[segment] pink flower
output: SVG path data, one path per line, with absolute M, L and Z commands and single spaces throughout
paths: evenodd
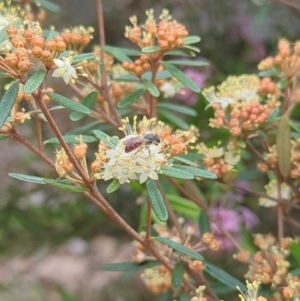
M 230 233 L 233 238 L 239 242 L 242 238 L 241 233 L 241 227 L 243 223 L 248 231 L 258 224 L 258 219 L 256 215 L 251 212 L 248 208 L 244 207 L 240 207 L 239 211 L 234 209 L 226 208 L 216 207 L 209 210 L 213 216 L 221 225 L 223 229 Z M 221 242 L 219 252 L 226 251 L 230 251 L 234 249 L 232 242 L 227 238 L 216 224 L 212 223 L 211 225 L 211 229 L 217 239 Z

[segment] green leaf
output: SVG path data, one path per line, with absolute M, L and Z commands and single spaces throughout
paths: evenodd
M 183 280 L 184 272 L 184 268 L 181 262 L 177 262 L 172 273 L 172 286 L 175 291 L 180 289 Z
M 205 262 L 205 266 L 204 273 L 205 273 L 209 275 L 213 278 L 222 283 L 234 289 L 236 289 L 236 286 L 240 286 L 239 287 L 242 291 L 246 291 L 247 289 L 244 284 L 234 277 L 230 275 L 230 274 L 223 270 L 208 262 Z
M 201 38 L 198 36 L 189 36 L 183 39 L 184 43 L 184 45 L 188 45 L 197 43 L 201 41 Z
M 144 85 L 148 91 L 152 96 L 157 97 L 161 94 L 160 93 L 157 87 L 150 81 L 144 79 L 143 82 Z
M 300 267 L 300 245 L 295 242 L 291 242 L 289 247 L 290 249 L 291 254 L 296 261 L 299 267 Z
M 197 167 L 199 166 L 195 163 L 185 158 L 178 156 L 174 156 L 176 157 L 172 157 L 172 159 L 180 162 L 191 166 Z
M 126 82 L 140 82 L 140 79 L 137 77 L 131 74 L 124 74 L 126 75 L 122 75 L 114 79 L 115 81 Z
M 174 65 L 191 66 L 199 67 L 204 66 L 208 66 L 209 64 L 210 63 L 206 61 L 188 60 L 169 60 L 166 62 Z
M 118 48 L 106 45 L 104 46 L 102 46 L 102 50 L 106 52 L 107 53 L 111 54 L 114 58 L 121 62 L 128 62 L 132 63 L 132 60 L 123 52 L 119 49 Z
M 28 80 L 26 82 L 24 86 L 24 93 L 26 94 L 30 94 L 37 90 L 43 82 L 45 78 L 46 73 L 46 69 L 39 69 L 39 70 L 32 74 Z
M 0 43 L 1 43 L 7 40 L 8 38 L 7 32 L 6 31 L 9 26 L 8 24 L 7 26 L 6 26 L 0 30 Z
M 124 48 L 120 47 L 114 47 L 116 46 L 112 47 L 116 50 L 121 52 L 126 55 L 131 56 L 141 56 L 142 54 L 141 52 L 137 50 Z
M 210 226 L 210 222 L 208 216 L 204 210 L 201 210 L 200 212 L 198 221 L 199 231 L 202 237 L 204 233 L 212 232 L 211 231 Z
M 55 13 L 57 13 L 61 12 L 61 11 L 60 7 L 56 4 L 47 0 L 34 0 L 33 2 L 38 6 L 45 8 L 45 9 Z
M 118 103 L 118 108 L 123 108 L 127 107 L 136 102 L 137 102 L 144 93 L 145 90 L 144 89 L 140 89 L 127 96 Z
M 246 288 L 244 284 L 226 272 L 206 261 L 204 257 L 193 250 L 189 249 L 186 247 L 178 243 L 163 237 L 156 237 L 155 239 L 166 245 L 170 247 L 174 250 L 184 255 L 186 255 L 194 259 L 199 260 L 205 263 L 205 268 L 204 272 L 208 274 L 212 277 L 220 282 L 225 284 L 233 288 L 236 288 L 237 284 L 239 286 L 241 290 L 246 291 Z
M 251 180 L 256 179 L 263 174 L 259 171 L 255 169 L 256 170 L 247 170 L 239 173 L 239 174 L 235 180 L 237 181 L 235 182 L 243 181 L 247 181 Z
M 121 271 L 125 272 L 132 271 L 137 271 L 143 269 L 149 268 L 160 265 L 162 264 L 157 261 L 149 261 L 138 264 L 137 264 L 133 262 L 122 262 L 109 264 L 105 264 L 100 266 L 100 269 L 106 271 L 116 271 L 120 272 Z
M 146 182 L 146 186 L 152 208 L 157 217 L 160 221 L 164 222 L 168 220 L 168 212 L 163 199 L 162 195 L 154 181 L 149 178 Z
M 43 30 L 43 35 L 46 36 L 46 40 L 49 41 L 55 40 L 53 39 L 60 34 L 58 33 L 60 32 L 58 32 L 54 30 Z
M 47 184 L 49 184 L 56 187 L 67 191 L 76 192 L 83 192 L 87 190 L 87 188 L 82 186 L 78 186 L 70 185 L 58 182 L 57 180 L 49 179 L 44 178 L 43 181 Z
M 181 254 L 186 255 L 194 259 L 202 261 L 204 260 L 204 257 L 200 254 L 178 243 L 167 238 L 159 237 L 155 237 L 155 239 L 168 246 Z
M 51 99 L 64 107 L 69 109 L 73 111 L 85 114 L 91 114 L 91 113 L 90 109 L 85 106 L 81 104 L 71 100 L 61 95 L 54 93 L 50 92 L 46 94 L 51 98 Z
M 151 53 L 156 52 L 162 49 L 158 46 L 147 46 L 149 47 L 145 47 L 140 50 L 144 53 Z
M 189 78 L 181 71 L 170 63 L 164 62 L 164 65 L 167 70 L 182 84 L 186 87 L 195 92 L 198 93 L 201 91 L 200 89 L 195 82 L 194 82 Z
M 198 47 L 186 45 L 185 47 L 184 45 L 184 48 L 194 52 L 200 53 L 200 49 Z
M 66 135 L 62 137 L 64 138 L 64 139 L 67 144 L 72 144 L 79 143 L 79 137 L 81 137 L 82 141 L 86 143 L 91 143 L 97 141 L 97 140 L 94 136 L 82 135 Z M 55 137 L 53 138 L 51 138 L 45 141 L 44 140 L 44 145 L 49 144 L 60 144 L 59 140 Z
M 0 129 L 2 126 L 5 122 L 14 104 L 18 94 L 19 88 L 19 83 L 20 82 L 16 81 L 12 84 L 11 84 L 9 88 L 5 93 L 2 98 L 0 102 Z
M 286 116 L 282 116 L 278 123 L 277 131 L 276 136 L 276 145 L 277 155 L 278 165 L 280 172 L 284 178 L 288 178 L 290 170 L 291 166 L 291 148 L 290 131 L 290 127 L 288 122 L 288 118 Z
M 179 295 L 179 301 L 190 301 L 191 299 L 185 292 L 181 292 Z
M 160 109 L 159 112 L 160 115 L 166 119 L 180 128 L 187 130 L 189 128 L 189 124 L 183 120 L 179 118 L 172 113 L 165 109 Z
M 10 135 L 1 134 L 0 135 L 0 141 L 4 140 L 10 137 L 8 136 Z
M 159 80 L 164 79 L 172 78 L 172 76 L 169 71 L 163 70 L 165 71 L 159 71 L 156 73 L 155 80 Z M 150 71 L 145 72 L 142 76 L 142 79 L 145 79 L 151 81 L 152 77 L 152 72 Z
M 27 175 L 23 174 L 15 173 L 8 173 L 9 176 L 16 179 L 27 182 L 39 184 L 45 184 L 44 179 L 45 178 L 40 177 Z
M 184 56 L 195 57 L 196 55 L 195 53 L 190 51 L 186 49 L 182 49 L 184 48 L 180 49 L 175 49 L 166 53 L 165 54 L 165 55 L 180 56 Z
M 94 60 L 96 56 L 94 55 L 96 54 L 90 53 L 84 53 L 82 54 L 81 54 L 74 56 L 72 63 L 73 64 L 77 64 L 83 61 L 87 61 Z
M 99 130 L 94 130 L 93 133 L 96 137 L 97 138 L 106 145 L 110 147 L 111 148 L 115 148 L 116 144 L 117 146 L 118 140 L 115 138 L 114 138 Z
M 300 133 L 300 124 L 292 121 L 290 119 L 288 123 L 289 124 L 291 128 L 293 128 L 296 132 Z
M 90 93 L 82 100 L 81 104 L 85 106 L 90 109 L 92 109 L 96 103 L 98 96 L 98 92 L 96 91 L 94 91 Z M 70 119 L 73 121 L 78 121 L 82 119 L 88 115 L 82 113 L 76 112 L 72 112 L 70 116 Z
M 193 175 L 193 176 L 198 177 L 209 179 L 217 179 L 217 176 L 213 173 L 209 171 L 198 168 L 182 165 L 174 165 L 174 167 L 188 172 Z
M 190 173 L 181 169 L 171 167 L 163 166 L 162 166 L 161 170 L 164 175 L 175 178 L 182 179 L 194 179 L 194 178 L 193 174 Z
M 120 186 L 120 184 L 118 180 L 116 179 L 115 179 L 108 185 L 107 190 L 107 192 L 108 194 L 113 192 L 117 190 Z
M 174 194 L 168 194 L 167 192 L 166 196 L 170 203 L 174 211 L 178 213 L 179 215 L 183 215 L 187 217 L 191 220 L 195 222 L 197 221 L 199 214 L 200 209 L 199 208 L 196 204 L 188 199 L 182 197 Z
M 165 108 L 165 109 L 180 113 L 184 114 L 185 115 L 193 116 L 197 116 L 197 111 L 189 107 L 182 105 L 180 105 L 168 102 L 161 102 L 159 103 L 158 104 L 158 108 Z
M 259 77 L 267 77 L 280 76 L 281 73 L 279 71 L 273 70 L 268 70 L 266 71 L 260 71 L 258 74 Z

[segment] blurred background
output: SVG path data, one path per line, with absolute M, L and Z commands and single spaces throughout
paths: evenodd
M 0 161 L 2 167 L 0 173 L 0 301 L 29 301 L 48 300 L 52 301 L 153 300 L 153 296 L 146 292 L 138 277 L 134 278 L 122 277 L 118 274 L 100 271 L 99 266 L 104 263 L 130 260 L 134 250 L 129 236 L 111 222 L 92 205 L 78 195 L 59 191 L 47 185 L 40 186 L 30 183 L 21 182 L 7 176 L 7 172 L 13 172 L 55 178 L 55 174 L 26 149 L 9 140 L 2 140 L 0 147 Z M 196 73 L 199 78 L 199 85 L 204 86 L 219 83 L 229 75 L 237 75 L 245 73 L 257 73 L 257 65 L 261 59 L 276 52 L 276 45 L 281 36 L 293 41 L 300 39 L 300 13 L 296 6 L 299 1 L 269 2 L 257 0 L 167 0 L 103 0 L 105 19 L 106 44 L 130 48 L 135 47 L 124 38 L 124 27 L 129 24 L 128 18 L 135 14 L 142 23 L 145 19 L 145 10 L 153 7 L 158 17 L 162 8 L 168 8 L 175 19 L 184 24 L 192 35 L 199 35 L 202 39 L 200 56 L 210 62 L 210 68 L 188 70 L 191 74 Z M 94 39 L 89 50 L 98 43 L 97 19 L 94 0 L 55 0 L 62 10 L 57 14 L 49 12 L 43 27 L 55 25 L 56 30 L 79 25 L 95 27 Z M 133 227 L 138 227 L 139 209 L 136 205 L 139 189 L 134 187 L 124 186 L 115 194 L 109 196 L 109 201 Z M 197 96 L 193 101 L 186 99 L 177 99 L 181 102 L 203 110 L 203 100 Z M 57 114 L 64 132 L 72 130 L 73 126 L 64 116 Z M 34 140 L 34 133 L 29 124 L 21 129 L 26 137 Z M 205 116 L 202 122 L 204 127 L 209 116 Z M 49 154 L 54 153 L 55 149 L 50 147 Z M 104 185 L 100 191 L 107 190 Z M 197 120 L 191 120 L 198 126 Z

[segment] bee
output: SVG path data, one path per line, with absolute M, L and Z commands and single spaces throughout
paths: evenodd
M 129 138 L 128 140 L 124 141 L 125 148 L 125 152 L 128 153 L 143 146 L 143 145 L 148 146 L 152 144 L 158 145 L 161 142 L 159 136 L 150 132 L 148 132 L 143 135 L 138 135 L 135 137 Z

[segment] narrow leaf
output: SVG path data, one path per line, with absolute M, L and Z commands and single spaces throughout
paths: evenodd
M 79 112 L 85 114 L 89 114 L 91 113 L 90 109 L 85 106 L 81 104 L 71 100 L 61 95 L 54 93 L 50 92 L 46 94 L 51 98 L 51 99 L 64 107 L 76 112 Z
M 77 64 L 83 61 L 87 61 L 94 60 L 96 56 L 94 55 L 96 54 L 90 53 L 84 53 L 82 54 L 81 54 L 74 56 L 72 63 L 73 64 Z
M 171 167 L 163 166 L 161 169 L 162 173 L 167 176 L 180 179 L 194 179 L 194 176 L 190 173 L 181 169 Z
M 110 54 L 115 57 L 118 61 L 123 62 L 127 61 L 128 62 L 132 63 L 132 60 L 123 52 L 119 49 L 118 48 L 106 45 L 104 46 L 102 46 L 102 50 Z
M 187 130 L 189 128 L 189 124 L 183 120 L 176 116 L 172 113 L 166 109 L 160 109 L 159 112 L 160 115 L 175 125 L 182 129 Z
M 144 79 L 143 82 L 144 85 L 148 91 L 152 96 L 157 97 L 161 94 L 160 93 L 157 87 L 150 81 Z
M 138 101 L 143 94 L 145 90 L 144 89 L 140 89 L 134 92 L 134 93 L 127 96 L 118 103 L 118 107 L 121 108 L 127 107 L 134 103 Z
M 204 210 L 201 210 L 199 216 L 198 223 L 199 227 L 199 231 L 201 236 L 202 237 L 204 233 L 211 232 L 209 219 L 208 216 Z
M 10 113 L 11 110 L 14 104 L 18 94 L 19 88 L 19 82 L 17 81 L 15 81 L 9 88 L 5 93 L 2 98 L 0 102 L 0 128 L 1 128 Z
M 47 0 L 34 0 L 34 1 L 38 7 L 39 6 L 40 6 L 52 12 L 57 13 L 61 12 L 61 11 L 60 7 L 56 4 Z
M 121 52 L 126 55 L 131 56 L 140 56 L 143 54 L 139 51 L 134 49 L 129 49 L 121 47 L 114 47 L 116 46 L 112 47 L 116 50 Z
M 169 60 L 166 62 L 174 65 L 191 66 L 199 67 L 204 66 L 208 66 L 209 64 L 210 63 L 206 61 L 188 60 Z
M 296 261 L 299 267 L 300 267 L 300 245 L 294 242 L 291 242 L 289 247 L 290 249 L 291 254 Z
M 181 292 L 179 295 L 179 301 L 190 301 L 191 299 L 185 292 Z
M 156 73 L 155 80 L 159 80 L 164 79 L 172 78 L 172 76 L 169 71 L 163 70 L 165 71 L 160 71 Z M 145 79 L 150 81 L 152 78 L 152 72 L 150 71 L 145 72 L 142 76 L 142 79 Z
M 198 177 L 209 179 L 217 179 L 217 176 L 213 173 L 209 171 L 198 168 L 193 167 L 189 166 L 181 165 L 174 165 L 174 167 L 188 172 L 192 174 L 193 176 Z
M 236 289 L 236 286 L 240 286 L 239 287 L 242 291 L 246 291 L 247 289 L 243 283 L 225 271 L 208 262 L 205 262 L 205 266 L 204 273 L 206 273 L 218 281 L 232 288 Z
M 23 174 L 13 173 L 8 173 L 9 176 L 16 179 L 27 182 L 39 184 L 45 184 L 44 179 L 45 178 L 40 177 L 27 175 Z
M 204 260 L 204 257 L 200 254 L 176 242 L 166 238 L 160 237 L 156 237 L 155 239 L 168 246 L 181 254 L 186 255 L 194 259 L 202 261 Z
M 269 70 L 265 71 L 262 71 L 258 73 L 258 76 L 261 77 L 268 77 L 279 76 L 280 74 L 280 72 L 275 70 Z
M 65 142 L 69 144 L 76 143 L 80 142 L 79 141 L 79 137 L 81 137 L 82 141 L 86 143 L 91 143 L 97 141 L 97 140 L 94 136 L 82 135 L 65 135 L 64 138 Z M 44 145 L 49 144 L 60 144 L 59 140 L 55 137 L 53 138 L 51 138 L 45 141 L 44 140 Z
M 45 78 L 46 73 L 46 69 L 39 69 L 39 70 L 32 74 L 28 80 L 26 82 L 24 86 L 24 93 L 26 94 L 30 94 L 37 90 L 43 82 Z
M 158 46 L 147 46 L 149 47 L 145 47 L 140 50 L 144 53 L 152 53 L 160 50 L 162 49 Z
M 180 289 L 183 279 L 184 274 L 184 270 L 183 266 L 181 262 L 178 262 L 175 266 L 172 275 L 172 286 L 175 291 L 179 289 Z
M 146 183 L 146 186 L 149 197 L 153 210 L 155 213 L 158 219 L 163 222 L 167 221 L 168 217 L 168 213 L 167 209 L 163 200 L 163 198 L 157 186 L 153 180 L 149 179 L 148 179 Z
M 4 134 L 0 134 L 0 141 L 4 140 L 10 137 L 9 136 L 9 135 Z
M 192 51 L 199 53 L 200 51 L 201 50 L 197 47 L 193 46 L 185 45 L 184 48 L 189 50 Z
M 300 133 L 300 124 L 295 122 L 289 121 L 288 123 L 292 129 L 293 128 L 296 132 Z
M 176 157 L 172 157 L 172 159 L 178 161 L 187 165 L 194 166 L 194 167 L 198 167 L 199 166 L 195 163 L 185 158 L 178 156 L 174 156 Z
M 201 41 L 201 38 L 198 36 L 189 36 L 183 39 L 184 43 L 184 45 L 188 45 L 197 43 Z
M 85 106 L 90 109 L 92 109 L 96 103 L 98 95 L 98 92 L 96 91 L 94 91 L 90 93 L 82 100 L 81 104 Z M 70 119 L 73 121 L 78 121 L 82 119 L 88 115 L 82 113 L 76 112 L 72 112 L 70 116 Z
M 175 49 L 166 53 L 165 54 L 165 55 L 180 56 L 184 56 L 195 57 L 196 55 L 195 53 L 183 48 L 181 49 Z
M 189 218 L 189 220 L 194 221 L 192 222 L 197 222 L 199 214 L 200 209 L 199 208 L 195 203 L 187 199 L 177 195 L 173 194 L 168 194 L 167 192 L 166 196 L 170 203 L 174 211 L 180 215 L 181 216 L 185 216 Z
M 117 190 L 120 186 L 120 184 L 118 180 L 116 179 L 115 179 L 108 185 L 107 190 L 107 192 L 108 194 L 113 192 Z
M 78 186 L 70 185 L 58 182 L 57 180 L 49 179 L 44 178 L 43 181 L 47 184 L 49 184 L 56 187 L 67 191 L 74 192 L 83 192 L 87 190 L 87 188 L 82 186 Z
M 116 271 L 120 272 L 121 271 L 125 272 L 132 271 L 137 271 L 143 269 L 149 268 L 160 265 L 161 263 L 157 262 L 159 261 L 149 261 L 139 264 L 132 262 L 121 262 L 117 263 L 105 264 L 100 266 L 100 270 L 109 271 Z
M 115 81 L 126 82 L 140 82 L 140 79 L 137 77 L 131 74 L 124 74 L 126 75 L 122 75 L 114 79 Z
M 158 103 L 158 105 L 159 108 L 164 108 L 172 111 L 181 113 L 186 115 L 193 116 L 197 116 L 197 111 L 189 107 L 182 105 L 175 104 L 173 103 L 166 102 L 162 102 Z
M 9 26 L 8 24 L 7 26 L 6 26 L 0 30 L 0 43 L 1 43 L 7 40 L 8 38 L 7 32 L 6 31 Z
M 115 147 L 117 144 L 117 139 L 110 136 L 103 132 L 99 130 L 94 130 L 93 133 L 96 137 L 97 138 L 106 145 L 110 147 L 111 148 L 115 148 Z
M 289 174 L 291 166 L 291 150 L 290 131 L 290 127 L 288 123 L 288 119 L 286 116 L 282 116 L 278 123 L 278 125 L 276 137 L 276 147 L 278 159 L 278 166 L 281 173 L 284 178 L 287 178 Z
M 186 87 L 195 92 L 198 93 L 201 91 L 200 89 L 195 82 L 194 82 L 189 78 L 181 71 L 170 63 L 164 62 L 164 65 L 167 70 L 181 83 Z

